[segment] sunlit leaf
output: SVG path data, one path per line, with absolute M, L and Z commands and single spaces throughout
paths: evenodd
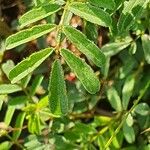
M 0 94 L 8 94 L 20 91 L 23 89 L 21 87 L 15 84 L 1 84 L 0 87 Z

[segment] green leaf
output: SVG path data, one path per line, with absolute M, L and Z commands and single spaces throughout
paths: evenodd
M 142 40 L 142 44 L 144 52 L 145 58 L 145 59 L 149 65 L 150 63 L 150 36 L 145 34 L 144 35 L 143 34 L 141 38 Z
M 120 111 L 122 110 L 121 100 L 117 91 L 114 87 L 111 87 L 107 89 L 107 96 L 109 101 L 111 105 L 115 110 Z
M 131 97 L 133 93 L 132 94 L 135 82 L 135 77 L 133 75 L 129 75 L 126 80 L 123 87 L 122 92 L 122 105 L 125 111 L 127 109 L 130 98 Z
M 36 90 L 40 85 L 41 84 L 44 77 L 45 76 L 39 75 L 38 76 L 37 75 L 33 81 L 30 93 L 31 97 L 32 96 L 36 93 Z
M 31 74 L 28 75 L 21 80 L 21 86 L 24 88 L 26 88 L 31 79 Z
M 130 45 L 130 40 L 126 42 L 117 42 L 106 44 L 101 48 L 101 51 L 106 55 L 104 56 L 110 57 L 117 54 L 118 53 L 122 50 L 126 48 L 126 47 Z
M 1 142 L 0 145 L 0 149 L 3 150 L 9 150 L 11 148 L 12 144 L 12 142 L 8 141 L 3 141 L 5 142 Z
M 134 121 L 133 116 L 131 114 L 130 112 L 126 119 L 126 122 L 129 127 L 131 127 L 133 125 Z
M 130 54 L 135 54 L 137 50 L 137 46 L 136 42 L 132 42 L 130 47 L 129 50 Z
M 112 10 L 115 8 L 115 4 L 114 0 L 88 0 L 90 3 L 96 6 L 102 7 Z
M 37 114 L 33 114 L 29 116 L 28 127 L 29 132 L 39 134 L 41 134 L 41 130 L 40 117 L 38 112 Z
M 99 91 L 100 87 L 100 83 L 98 79 L 91 68 L 91 67 L 86 64 L 83 60 L 76 56 L 68 50 L 64 49 L 61 50 L 61 55 L 62 55 L 69 66 L 75 73 L 76 75 L 79 79 L 85 88 L 89 93 L 94 94 Z
M 7 62 L 2 64 L 2 69 L 3 71 L 6 75 L 8 77 L 10 71 L 14 66 L 14 62 L 11 60 L 7 60 Z
M 46 17 L 47 17 L 52 14 L 60 10 L 62 8 L 57 4 L 49 4 L 45 5 L 41 5 L 40 7 L 34 8 L 26 13 L 20 17 L 19 22 L 21 25 L 21 27 L 23 27 L 30 24 L 40 20 Z
M 15 128 L 18 130 L 14 130 L 12 137 L 12 138 L 15 142 L 19 137 L 21 133 L 23 124 L 25 117 L 26 113 L 24 112 L 20 113 L 17 117 L 16 123 L 15 124 Z
M 52 114 L 60 116 L 62 115 L 66 115 L 68 111 L 68 101 L 66 87 L 64 80 L 64 76 L 60 61 L 58 60 L 56 60 L 53 64 L 51 73 L 50 77 L 49 90 L 49 102 L 50 110 Z
M 134 109 L 134 111 L 138 114 L 143 115 L 141 116 L 145 116 L 149 114 L 150 114 L 150 108 L 148 104 L 146 103 L 141 103 L 137 105 Z
M 0 95 L 0 112 L 2 109 L 3 104 L 4 100 L 3 102 L 4 95 Z
M 72 27 L 68 26 L 65 26 L 63 29 L 64 32 L 66 36 L 79 50 L 83 53 L 98 66 L 101 67 L 105 64 L 105 56 L 101 51 L 94 43 L 87 39 L 85 35 L 76 29 Z
M 98 29 L 97 25 L 94 24 L 90 22 L 86 21 L 85 24 L 84 31 L 86 32 L 84 32 L 88 39 L 95 42 L 96 43 L 97 43 L 98 35 Z
M 0 94 L 8 94 L 20 91 L 23 89 L 21 87 L 15 84 L 1 84 L 0 87 Z
M 8 127 L 12 119 L 15 109 L 15 107 L 13 106 L 8 106 L 7 111 L 5 115 L 4 122 Z
M 9 75 L 9 79 L 10 79 L 12 83 L 14 83 L 18 81 L 23 78 L 30 73 L 40 65 L 53 51 L 51 48 L 47 48 L 38 52 L 33 53 L 30 57 L 25 59 L 19 63 L 10 71 Z
M 26 43 L 42 36 L 50 32 L 55 29 L 56 26 L 51 24 L 44 24 L 42 25 L 37 25 L 29 29 L 25 29 L 10 36 L 6 39 L 6 49 L 11 49 L 20 45 Z
M 148 2 L 150 1 L 148 0 L 131 0 L 125 3 L 127 4 L 125 5 L 121 15 L 118 22 L 118 28 L 120 32 L 120 33 L 124 33 L 124 30 L 128 30 L 132 25 L 136 19 L 140 16 L 141 16 L 142 12 L 146 7 Z
M 133 143 L 135 140 L 135 133 L 133 127 L 128 126 L 126 122 L 123 124 L 123 133 L 127 142 L 129 143 Z
M 90 22 L 103 26 L 108 27 L 110 27 L 112 22 L 110 15 L 106 12 L 100 8 L 96 7 L 93 6 L 87 3 L 78 2 L 74 2 L 69 5 L 69 10 L 76 15 L 80 16 L 80 17 L 85 19 Z
M 14 106 L 16 109 L 20 109 L 25 106 L 26 102 L 29 100 L 27 96 L 19 96 L 11 98 L 10 98 L 8 102 L 9 107 L 10 106 Z

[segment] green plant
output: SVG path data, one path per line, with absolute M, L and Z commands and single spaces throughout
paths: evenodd
M 0 135 L 8 137 L 0 144 L 0 149 L 9 149 L 14 145 L 21 148 L 31 149 L 86 149 L 122 149 L 126 150 L 135 149 L 148 149 L 150 146 L 148 143 L 150 138 L 148 134 L 150 119 L 149 115 L 150 109 L 146 101 L 150 95 L 147 91 L 150 89 L 149 70 L 144 69 L 150 64 L 150 36 L 146 33 L 149 33 L 149 21 L 148 23 L 150 5 L 149 0 L 131 0 L 127 1 L 123 0 L 76 0 L 78 1 L 70 0 L 65 1 L 61 0 L 34 0 L 34 7 L 19 18 L 19 31 L 6 39 L 6 49 L 9 50 L 17 47 L 21 51 L 20 45 L 25 44 L 36 39 L 40 50 L 34 53 L 16 65 L 11 59 L 2 64 L 2 71 L 12 83 L 2 81 L 0 88 L 1 99 L 0 104 L 1 108 L 4 102 L 7 101 L 7 110 L 4 118 L 0 125 Z M 109 35 L 109 43 L 105 44 L 100 49 L 97 42 L 98 36 L 98 29 L 103 30 Z M 55 32 L 56 36 L 56 45 L 53 47 L 45 47 L 41 44 L 50 32 Z M 107 112 L 101 115 L 98 110 L 98 103 L 103 100 L 111 106 L 111 112 L 107 117 Z M 69 24 L 74 15 L 78 16 L 82 18 L 82 30 L 80 31 Z M 79 80 L 73 82 L 65 81 L 65 75 L 71 70 Z M 64 46 L 68 42 L 72 43 L 83 55 L 81 57 Z M 42 66 L 46 60 L 50 65 L 51 70 L 49 80 L 43 75 L 49 68 Z M 27 128 L 28 136 L 22 145 L 18 139 L 22 133 Z M 134 144 L 136 137 L 141 129 L 143 135 L 138 140 L 143 139 L 138 145 Z M 13 129 L 10 125 L 16 110 L 18 111 L 15 123 Z M 41 87 L 45 93 L 37 95 L 37 92 Z M 126 148 L 123 147 L 124 139 L 127 141 Z M 46 23 L 40 23 L 43 18 Z M 42 67 L 46 69 L 42 72 Z M 144 101 L 139 103 L 140 99 Z M 139 122 L 140 118 L 144 119 Z M 11 93 L 19 93 L 16 95 Z M 133 101 L 133 105 L 129 104 Z M 12 135 L 8 134 L 12 131 Z M 58 22 L 60 16 L 60 21 Z

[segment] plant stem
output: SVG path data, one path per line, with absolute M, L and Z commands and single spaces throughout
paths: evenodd
M 67 4 L 64 6 L 64 10 L 62 15 L 61 18 L 61 19 L 58 26 L 57 33 L 57 44 L 55 48 L 56 52 L 56 54 L 59 54 L 61 46 L 62 38 L 62 27 L 63 25 L 67 25 L 72 15 L 71 13 L 70 15 L 70 10 L 69 12 L 68 7 L 71 1 L 69 0 L 65 3 Z
M 7 134 L 6 137 L 11 140 L 13 144 L 15 144 L 22 149 L 24 149 L 24 148 L 21 144 L 16 141 L 13 141 L 12 137 Z
M 148 89 L 150 85 L 150 80 L 146 85 L 144 89 L 142 90 L 141 91 L 139 97 L 135 100 L 133 105 L 130 109 L 123 117 L 122 121 L 121 122 L 113 134 L 108 141 L 105 146 L 105 149 L 103 150 L 106 150 L 109 146 L 111 143 L 113 139 L 118 133 L 122 127 L 128 116 L 134 109 L 144 95 L 147 90 Z

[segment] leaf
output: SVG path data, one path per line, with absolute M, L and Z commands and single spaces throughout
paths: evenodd
M 50 53 L 51 55 L 53 51 L 51 48 L 47 48 L 45 49 L 44 49 L 38 52 L 33 53 L 31 56 L 25 59 L 19 63 L 10 71 L 9 75 L 9 79 L 10 79 L 12 83 L 14 83 L 18 81 L 23 78 L 30 73 L 35 69 L 48 57 L 49 57 Z
M 2 64 L 2 69 L 3 71 L 6 75 L 8 77 L 10 71 L 14 66 L 14 62 L 11 60 L 7 60 L 7 62 Z
M 21 133 L 23 124 L 25 117 L 26 113 L 24 112 L 20 113 L 17 117 L 16 123 L 15 124 L 15 128 L 18 130 L 14 130 L 12 137 L 12 138 L 15 142 L 19 137 Z
M 129 46 L 130 44 L 130 40 L 126 42 L 118 42 L 117 44 L 117 42 L 106 44 L 101 48 L 101 51 L 106 55 L 104 56 L 110 57 L 117 54 L 118 53 L 122 50 Z
M 138 104 L 134 109 L 134 113 L 135 111 L 138 115 L 139 114 L 143 116 L 148 116 L 146 115 L 150 114 L 150 108 L 147 103 L 142 103 Z
M 39 113 L 35 114 L 30 115 L 28 123 L 28 128 L 29 132 L 39 134 L 40 136 L 41 132 L 41 128 L 40 119 Z
M 131 54 L 135 54 L 137 50 L 137 47 L 136 42 L 132 42 L 134 43 L 131 43 L 131 45 L 129 49 L 129 51 Z
M 21 80 L 21 86 L 24 88 L 26 88 L 31 79 L 31 74 L 28 75 Z
M 49 102 L 50 110 L 52 114 L 60 116 L 62 115 L 66 115 L 68 111 L 68 101 L 66 87 L 64 80 L 64 76 L 60 61 L 58 60 L 56 60 L 53 64 L 51 73 L 50 77 L 49 90 Z
M 1 142 L 0 145 L 0 149 L 3 150 L 9 150 L 11 148 L 12 144 L 12 142 L 8 141 L 3 141 L 5 142 Z
M 88 0 L 90 3 L 96 6 L 103 7 L 107 9 L 113 10 L 115 8 L 115 4 L 114 0 Z
M 36 92 L 36 90 L 40 85 L 41 84 L 44 77 L 45 76 L 39 75 L 37 75 L 33 81 L 31 89 L 30 94 L 32 97 Z
M 133 75 L 129 75 L 125 81 L 122 91 L 122 105 L 124 110 L 127 110 L 128 105 L 130 98 L 133 94 L 133 92 L 132 94 L 135 82 L 135 77 Z
M 29 100 L 27 96 L 19 96 L 11 98 L 10 98 L 8 102 L 9 107 L 10 106 L 14 106 L 16 109 L 20 109 L 25 106 L 26 102 Z
M 35 22 L 47 17 L 50 15 L 51 15 L 56 12 L 60 10 L 62 8 L 57 4 L 45 4 L 47 5 L 42 5 L 39 7 L 34 8 L 23 15 L 19 18 L 19 22 L 21 25 L 21 27 L 23 27 Z
M 15 84 L 1 84 L 0 87 L 0 94 L 8 94 L 20 91 L 23 89 L 21 87 Z
M 10 36 L 6 39 L 6 47 L 7 51 L 9 49 L 11 49 L 20 45 L 26 43 L 42 36 L 50 32 L 55 29 L 56 26 L 51 24 L 42 24 L 44 25 L 39 25 L 33 26 L 33 27 L 29 29 L 25 29 Z
M 68 26 L 65 26 L 63 29 L 64 32 L 66 36 L 79 50 L 83 53 L 98 66 L 101 67 L 105 64 L 105 56 L 97 46 L 89 40 L 87 39 L 85 35 L 76 29 L 72 27 Z
M 90 22 L 86 21 L 84 29 L 85 33 L 85 34 L 89 40 L 94 41 L 96 43 L 97 43 L 98 35 L 98 27 L 94 24 Z M 91 29 L 92 29 L 92 30 L 91 31 Z
M 145 34 L 144 35 L 143 34 L 141 38 L 142 40 L 142 44 L 144 52 L 145 58 L 145 59 L 149 65 L 150 63 L 150 36 Z
M 110 15 L 106 12 L 100 8 L 96 7 L 93 6 L 87 3 L 78 2 L 74 2 L 69 5 L 69 10 L 76 15 L 80 16 L 80 17 L 85 19 L 90 22 L 97 24 L 101 26 L 110 27 L 112 22 Z
M 133 143 L 135 140 L 135 133 L 133 127 L 128 126 L 126 122 L 123 124 L 123 133 L 127 142 L 129 143 Z
M 99 91 L 100 87 L 100 83 L 98 79 L 89 65 L 86 64 L 85 61 L 84 61 L 76 56 L 68 50 L 66 49 L 62 49 L 61 51 L 61 55 L 62 55 L 69 66 L 75 73 L 76 75 L 79 79 L 85 88 L 89 93 L 94 94 Z
M 12 119 L 15 109 L 15 107 L 13 106 L 8 106 L 7 111 L 5 115 L 4 122 L 8 127 Z
M 146 7 L 148 2 L 150 1 L 148 0 L 131 0 L 129 1 L 128 1 L 124 7 L 121 15 L 118 22 L 118 31 L 119 29 L 120 33 L 124 33 L 124 31 L 129 29 L 137 18 L 140 16 L 141 16 L 142 12 Z
M 111 105 L 115 110 L 120 111 L 122 110 L 121 100 L 118 94 L 118 93 L 114 87 L 111 87 L 107 89 L 107 96 L 109 101 Z
M 131 114 L 130 112 L 126 119 L 126 122 L 129 127 L 131 127 L 133 125 L 134 121 L 133 116 Z

